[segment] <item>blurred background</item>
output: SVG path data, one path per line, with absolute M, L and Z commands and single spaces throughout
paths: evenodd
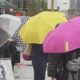
M 67 14 L 68 12 L 70 17 L 71 15 L 70 14 L 74 13 L 74 15 L 79 14 L 80 10 L 80 6 L 79 3 L 80 5 L 80 0 L 0 0 L 0 14 L 6 13 L 9 14 L 19 16 L 26 16 L 24 15 L 29 16 L 31 16 L 44 10 L 58 10 L 66 13 Z
M 41 12 L 44 11 L 51 11 L 55 10 L 65 13 L 65 14 L 68 19 L 73 17 L 74 16 L 80 15 L 80 0 L 0 0 L 0 15 L 3 14 L 8 14 L 16 16 L 21 18 L 20 20 L 20 24 L 18 25 L 17 25 L 16 21 L 17 23 L 17 18 L 14 24 L 14 20 L 11 21 L 11 25 L 9 25 L 13 27 L 12 29 L 11 27 L 11 30 L 15 30 L 13 28 L 14 25 L 20 26 L 21 23 L 21 19 L 25 21 L 24 19 L 26 15 L 27 17 L 27 21 L 30 15 L 31 16 L 36 15 L 36 14 Z M 33 73 L 32 62 L 29 60 L 27 61 L 23 59 L 23 55 L 21 53 L 20 56 L 20 62 L 26 64 L 26 65 L 21 64 L 20 66 L 19 64 L 15 65 L 14 70 L 14 76 L 16 79 L 17 80 L 33 80 L 33 76 L 34 78 Z M 0 20 L 7 23 L 5 23 L 6 25 L 10 22 L 6 22 L 9 20 L 3 21 L 6 19 L 2 20 L 2 19 Z M 50 80 L 49 79 L 47 75 L 46 73 L 46 80 Z M 1 21 L 0 24 L 4 25 Z M 23 74 L 24 72 L 25 74 L 25 75 Z M 22 76 L 21 77 L 21 78 L 18 77 Z M 16 78 L 17 77 L 19 78 Z

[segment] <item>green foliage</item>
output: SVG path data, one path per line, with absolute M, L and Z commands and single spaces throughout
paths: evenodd
M 7 0 L 5 1 L 12 2 L 12 0 L 11 0 Z
M 28 12 L 27 10 L 27 15 L 32 16 L 44 10 L 47 10 L 47 2 L 44 0 L 33 0 L 29 2 L 28 0 L 27 6 Z

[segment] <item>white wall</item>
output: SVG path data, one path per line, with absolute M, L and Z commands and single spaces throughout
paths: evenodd
M 61 12 L 63 10 L 68 10 L 70 7 L 70 0 L 57 0 L 57 4 L 59 7 Z

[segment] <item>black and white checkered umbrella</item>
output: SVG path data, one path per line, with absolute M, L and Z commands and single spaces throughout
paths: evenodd
M 23 24 L 25 24 L 25 23 L 29 18 L 30 17 L 26 16 L 22 18 L 21 21 L 22 23 L 19 27 L 15 32 L 12 37 L 12 39 L 16 41 L 17 43 L 16 47 L 17 46 L 19 48 L 20 52 L 23 52 L 26 47 L 26 44 L 24 44 L 20 36 L 19 35 L 19 31 Z

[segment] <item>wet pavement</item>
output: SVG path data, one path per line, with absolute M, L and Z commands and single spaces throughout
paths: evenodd
M 32 65 L 31 61 L 27 61 L 26 64 L 16 65 L 14 68 L 14 74 L 15 80 L 33 80 L 34 79 L 33 76 L 33 67 L 30 65 Z M 52 80 L 48 77 L 47 76 L 47 71 L 46 73 L 46 80 Z

